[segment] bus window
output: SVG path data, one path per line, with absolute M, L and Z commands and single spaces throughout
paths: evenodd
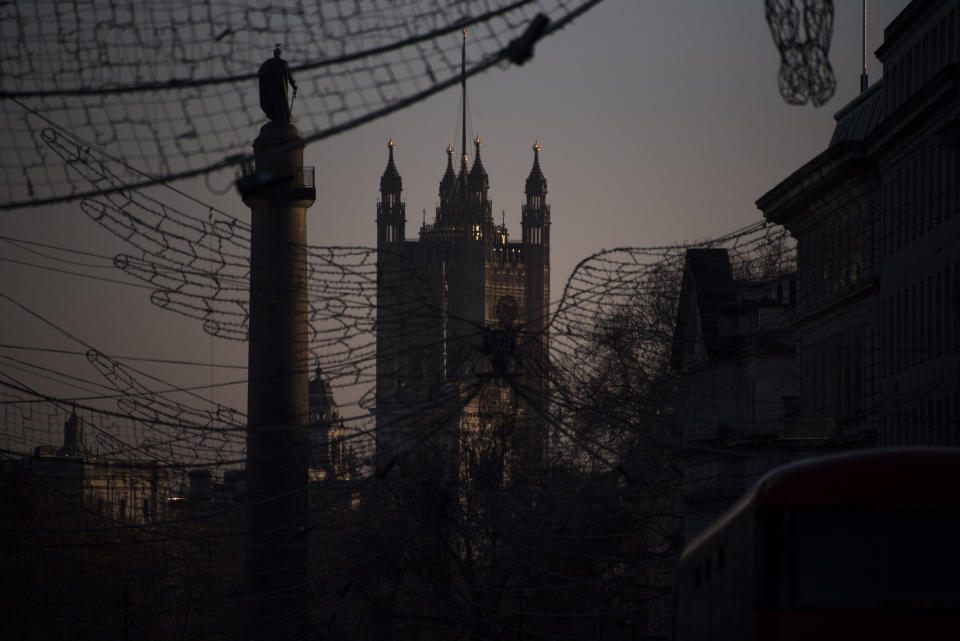
M 960 537 L 960 514 L 952 512 L 928 512 L 820 509 L 772 510 L 761 519 L 760 607 L 786 609 L 924 610 L 952 610 L 960 607 L 960 557 L 955 547 Z

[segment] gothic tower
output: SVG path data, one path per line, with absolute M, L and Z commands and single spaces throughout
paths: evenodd
M 388 163 L 380 181 L 380 199 L 377 205 L 377 292 L 378 298 L 376 328 L 377 357 L 376 364 L 377 423 L 384 426 L 383 430 L 378 428 L 376 436 L 378 456 L 395 449 L 393 443 L 381 442 L 381 438 L 402 441 L 397 416 L 403 405 L 401 372 L 404 340 L 404 304 L 405 278 L 402 272 L 406 265 L 404 254 L 405 236 L 405 203 L 401 202 L 402 180 L 394 161 L 394 143 L 391 137 L 388 146 Z M 378 462 L 378 468 L 386 463 Z
M 378 258 L 376 432 L 379 468 L 412 468 L 411 462 L 442 456 L 444 475 L 475 477 L 481 472 L 499 484 L 542 463 L 546 444 L 546 374 L 548 361 L 549 249 L 550 210 L 546 202 L 546 181 L 540 168 L 539 145 L 534 146 L 533 166 L 526 182 L 526 202 L 522 211 L 522 238 L 512 241 L 505 226 L 494 223 L 489 195 L 490 180 L 481 158 L 482 139 L 475 137 L 473 164 L 464 153 L 458 173 L 454 173 L 453 146 L 447 145 L 447 163 L 439 185 L 439 201 L 433 223 L 423 222 L 417 240 L 404 239 L 404 203 L 400 202 L 401 184 L 391 139 L 377 212 Z

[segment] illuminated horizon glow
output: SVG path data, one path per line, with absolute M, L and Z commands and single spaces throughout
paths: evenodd
M 831 59 L 839 83 L 835 98 L 823 108 L 785 106 L 776 88 L 778 58 L 758 0 L 745 3 L 670 3 L 607 0 L 565 29 L 537 45 L 533 59 L 523 66 L 492 70 L 469 81 L 471 121 L 485 133 L 483 152 L 494 210 L 511 230 L 519 230 L 524 181 L 533 161 L 532 142 L 542 143 L 540 163 L 550 189 L 552 298 L 556 299 L 576 262 L 602 248 L 663 245 L 721 235 L 761 219 L 753 201 L 825 148 L 833 131 L 833 114 L 858 94 L 862 62 L 861 3 L 837 3 Z M 383 144 L 393 139 L 396 163 L 404 184 L 403 198 L 412 211 L 432 209 L 446 162 L 446 143 L 457 138 L 458 91 L 447 91 L 399 113 L 306 148 L 305 164 L 317 167 L 317 202 L 308 213 L 308 239 L 314 245 L 375 246 L 377 185 L 388 158 Z M 246 345 L 210 339 L 196 322 L 151 306 L 148 291 L 86 281 L 10 263 L 0 263 L 0 279 L 9 293 L 106 353 L 190 360 L 205 359 L 212 349 L 214 362 L 246 363 Z M 5 235 L 112 254 L 125 250 L 72 205 L 31 209 L 0 213 Z M 10 343 L 62 347 L 67 343 L 5 305 L 0 330 Z M 216 196 L 202 180 L 181 185 L 208 203 L 241 217 L 249 216 L 235 191 L 216 176 L 211 182 L 227 192 Z M 873 51 L 882 43 L 882 30 L 907 3 L 872 1 L 866 42 Z M 156 364 L 150 371 L 184 386 L 209 386 L 210 370 Z M 215 389 L 216 398 L 238 408 L 246 407 L 242 383 Z M 215 385 L 243 377 L 233 370 L 216 370 Z M 882 76 L 877 61 L 867 60 L 874 83 Z M 65 361 L 50 358 L 52 368 Z M 3 254 L 14 257 L 8 244 Z

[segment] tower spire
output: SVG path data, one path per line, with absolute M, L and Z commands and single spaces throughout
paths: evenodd
M 534 154 L 534 160 L 533 165 L 526 181 L 525 193 L 529 196 L 544 195 L 547 189 L 547 184 L 539 163 L 539 154 L 541 147 L 537 140 L 532 147 Z
M 456 194 L 457 184 L 456 174 L 454 172 L 452 159 L 454 152 L 452 144 L 448 143 L 446 150 L 448 158 L 446 169 L 444 174 L 440 182 L 439 195 L 442 203 L 451 202 Z
M 480 150 L 483 142 L 478 134 L 474 141 L 475 151 L 475 158 L 473 167 L 470 172 L 468 182 L 468 186 L 471 193 L 486 192 L 489 186 L 489 180 L 481 159 L 481 155 Z
M 466 111 L 467 92 L 466 85 L 466 67 L 465 62 L 467 29 L 463 28 L 463 36 L 461 58 L 461 78 L 462 100 L 462 139 L 461 137 L 462 162 L 461 198 L 465 198 L 467 178 L 467 159 L 466 146 L 467 142 Z
M 381 193 L 394 193 L 399 194 L 402 189 L 402 180 L 395 163 L 394 156 L 394 149 L 396 145 L 391 137 L 387 145 L 388 149 L 388 161 L 387 166 L 381 178 Z

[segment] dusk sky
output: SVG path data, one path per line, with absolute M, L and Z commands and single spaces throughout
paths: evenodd
M 470 139 L 479 134 L 497 223 L 503 210 L 512 236 L 518 236 L 524 182 L 532 163 L 531 145 L 538 139 L 552 208 L 552 297 L 557 299 L 571 270 L 582 259 L 605 247 L 667 245 L 721 235 L 760 220 L 754 201 L 827 146 L 834 125 L 833 114 L 858 93 L 861 58 L 861 1 L 837 2 L 830 58 L 839 86 L 833 99 L 821 108 L 785 105 L 777 90 L 778 55 L 765 20 L 762 0 L 726 2 L 607 0 L 562 31 L 540 43 L 526 66 L 491 70 L 468 83 Z M 395 114 L 306 148 L 305 163 L 316 167 L 317 199 L 307 216 L 311 244 L 374 246 L 379 179 L 387 162 L 387 142 L 392 136 L 407 208 L 407 237 L 415 237 L 424 208 L 431 221 L 449 142 L 458 143 L 459 90 L 451 89 Z M 0 266 L 1 292 L 106 354 L 197 362 L 191 367 L 134 363 L 170 384 L 203 386 L 211 381 L 210 363 L 236 367 L 214 369 L 215 382 L 243 381 L 246 345 L 208 337 L 197 322 L 152 307 L 147 289 L 101 282 L 4 261 Z M 124 248 L 71 204 L 46 208 L 25 208 L 0 213 L 0 235 L 111 256 Z M 10 302 L 0 298 L 0 344 L 73 350 L 79 346 Z M 867 45 L 870 82 L 879 80 L 881 68 L 872 54 L 882 42 L 882 30 L 908 2 L 904 0 L 869 2 Z M 210 176 L 210 185 L 226 192 L 216 196 L 202 180 L 179 185 L 198 199 L 243 217 L 249 214 L 225 174 Z M 95 379 L 83 357 L 0 349 L 2 355 Z M 51 373 L 58 382 L 23 376 L 39 389 L 63 396 L 87 394 Z M 244 384 L 218 388 L 214 398 L 244 410 Z M 0 257 L 54 266 L 53 262 L 2 242 Z M 130 281 L 117 270 L 82 268 L 83 272 Z

